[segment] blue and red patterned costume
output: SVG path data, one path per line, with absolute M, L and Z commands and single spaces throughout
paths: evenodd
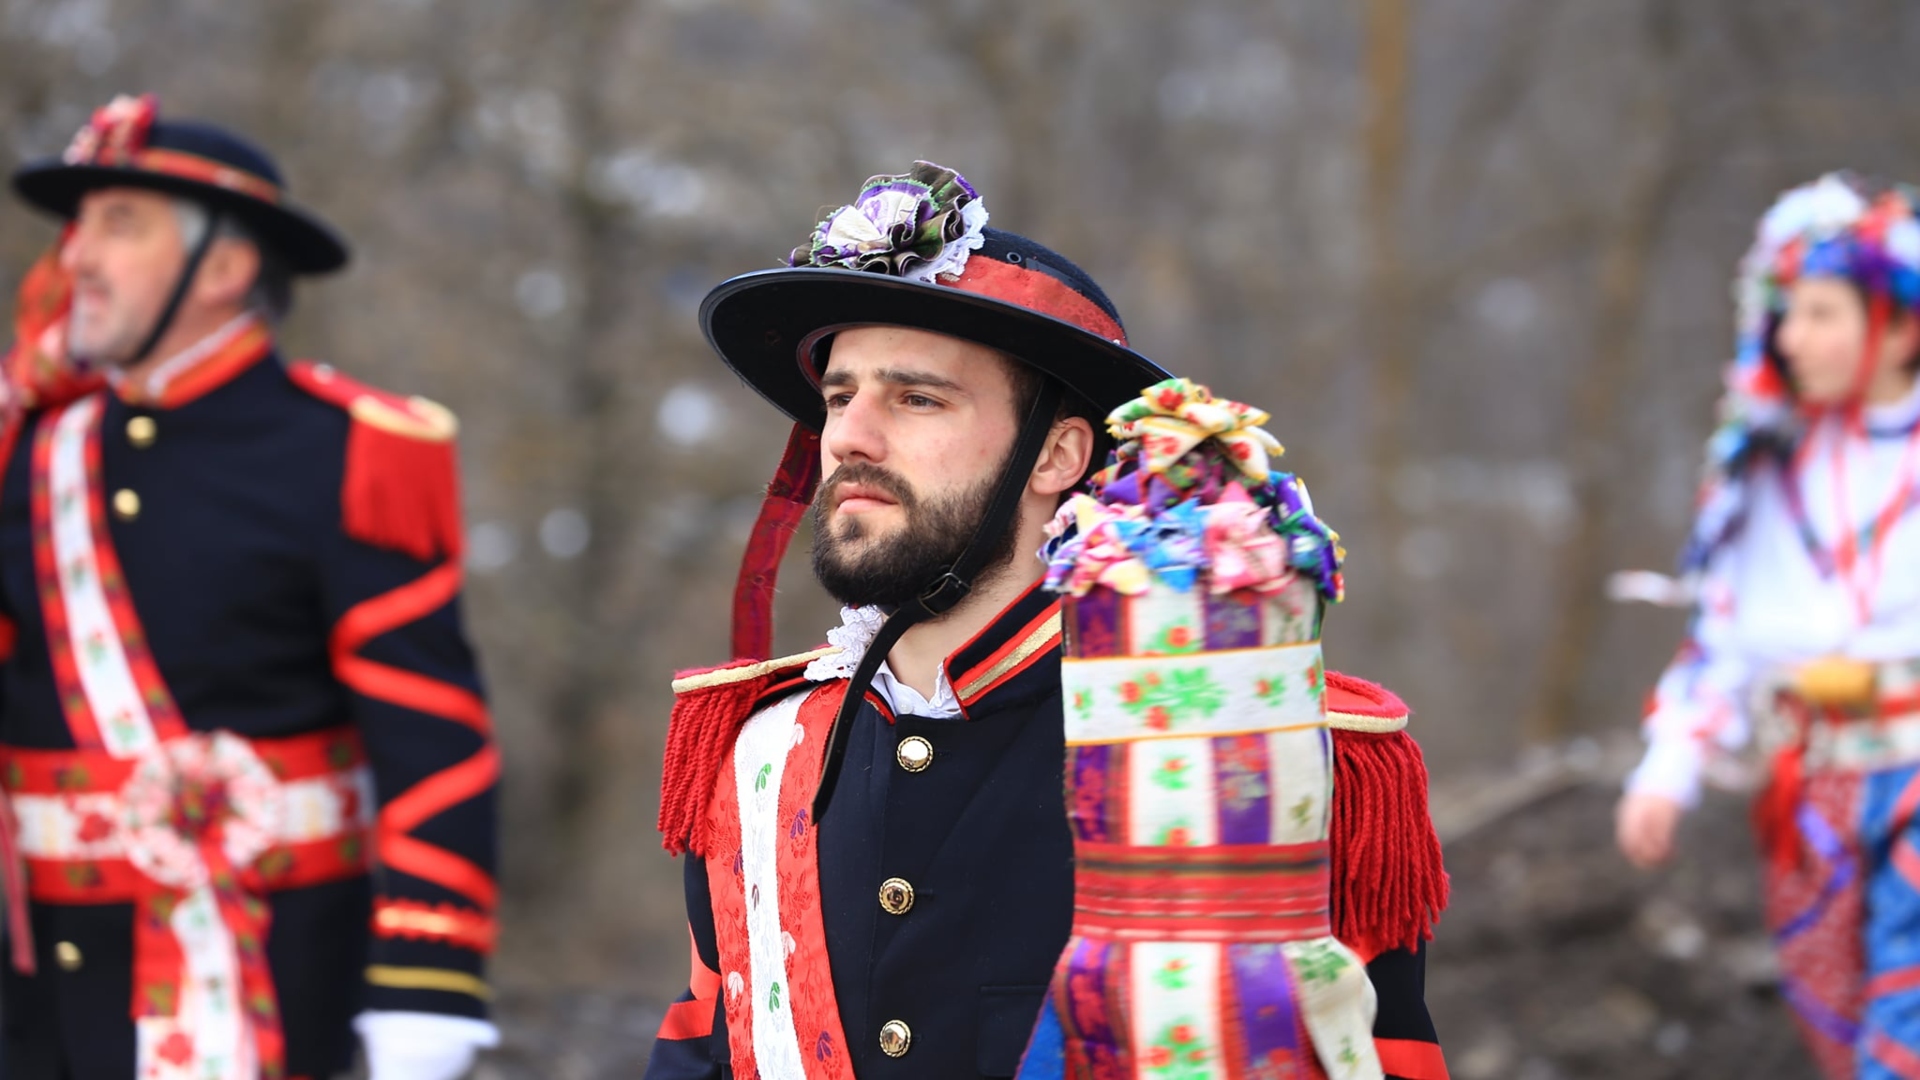
M 1729 369 L 1721 425 L 1708 446 L 1708 475 L 1683 567 L 1698 604 L 1690 634 L 1654 691 L 1645 724 L 1649 750 L 1628 784 L 1631 792 L 1693 804 L 1705 777 L 1736 773 L 1735 754 L 1757 742 L 1768 774 L 1755 810 L 1765 856 L 1766 911 L 1781 963 L 1784 993 L 1826 1077 L 1920 1076 L 1920 828 L 1913 819 L 1920 804 L 1920 530 L 1915 527 L 1914 465 L 1920 458 L 1920 389 L 1901 400 L 1867 404 L 1860 395 L 1893 317 L 1920 314 L 1920 196 L 1905 186 L 1884 187 L 1837 173 L 1784 194 L 1762 221 L 1739 278 L 1739 349 Z M 1818 409 L 1797 399 L 1777 341 L 1793 284 L 1816 276 L 1849 282 L 1866 303 L 1866 346 L 1853 399 Z

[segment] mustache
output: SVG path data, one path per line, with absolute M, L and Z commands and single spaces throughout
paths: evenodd
M 71 283 L 73 289 L 76 294 L 83 289 L 106 296 L 111 296 L 112 292 L 107 281 L 98 276 L 83 273 L 75 275 Z
M 910 509 L 917 504 L 917 498 L 911 487 L 905 480 L 878 466 L 867 462 L 847 462 L 838 467 L 820 487 L 817 501 L 820 506 L 831 508 L 833 491 L 845 484 L 855 483 L 871 487 L 887 494 L 904 508 Z

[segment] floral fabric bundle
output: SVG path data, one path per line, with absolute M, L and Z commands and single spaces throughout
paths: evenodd
M 1334 769 L 1319 638 L 1321 613 L 1341 592 L 1340 549 L 1295 478 L 1271 469 L 1282 447 L 1260 427 L 1267 415 L 1178 378 L 1151 387 L 1108 417 L 1119 449 L 1085 494 L 1070 499 L 1052 525 L 1047 586 L 1063 594 L 1067 806 L 1076 846 L 1074 928 L 1021 1070 L 1021 1079 L 1326 1075 L 1339 1080 L 1383 1075 L 1371 1037 L 1375 998 L 1360 957 L 1334 936 L 1330 916 L 1329 840 Z
M 1291 474 L 1270 469 L 1284 448 L 1262 428 L 1268 414 L 1247 405 L 1213 398 L 1207 389 L 1184 379 L 1169 379 L 1109 416 L 1108 429 L 1119 444 L 1112 464 L 1092 478 L 1090 494 L 1076 494 L 1064 504 L 1049 532 L 1047 588 L 1081 597 L 1097 586 L 1131 596 L 1143 594 L 1155 578 L 1182 592 L 1195 587 L 1200 570 L 1208 570 L 1208 591 L 1219 596 L 1247 588 L 1266 595 L 1280 591 L 1297 575 L 1306 575 L 1329 603 L 1342 599 L 1344 588 L 1338 535 L 1316 518 L 1305 485 Z

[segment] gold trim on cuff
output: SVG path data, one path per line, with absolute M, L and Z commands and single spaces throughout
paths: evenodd
M 470 973 L 449 969 L 384 965 L 376 964 L 366 967 L 365 976 L 370 985 L 399 989 L 435 990 L 467 994 L 483 1000 L 491 1000 L 492 990 L 483 979 Z

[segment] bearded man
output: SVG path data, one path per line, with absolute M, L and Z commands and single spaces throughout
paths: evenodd
M 683 852 L 693 956 L 691 986 L 665 1017 L 646 1075 L 649 1080 L 846 1080 L 1014 1077 L 1075 918 L 1074 847 L 1064 803 L 1061 600 L 1044 588 L 1038 552 L 1061 502 L 1105 457 L 1104 416 L 1168 375 L 1128 346 L 1116 308 L 1087 273 L 1039 243 L 990 227 L 977 192 L 954 171 L 921 161 L 907 174 L 871 178 L 855 202 L 829 215 L 783 269 L 744 275 L 718 286 L 701 306 L 704 331 L 724 362 L 797 425 L 751 540 L 735 598 L 734 665 L 682 675 L 667 745 L 660 825 L 668 850 Z M 814 572 L 845 610 L 825 649 L 766 661 L 773 577 L 787 540 L 810 505 Z M 1380 1023 L 1431 1044 L 1414 949 L 1388 949 L 1379 960 Z
M 497 1035 L 486 1019 L 482 964 L 494 938 L 494 753 L 473 655 L 459 623 L 460 534 L 451 415 L 439 406 L 370 389 L 323 365 L 281 363 L 273 337 L 297 276 L 338 270 L 348 253 L 333 229 L 289 201 L 274 162 L 239 136 L 205 123 L 161 119 L 149 98 L 121 98 L 97 112 L 60 159 L 29 164 L 12 177 L 24 201 L 67 222 L 60 244 L 27 278 L 15 346 L 5 361 L 9 405 L 0 465 L 0 766 L 11 963 L 0 977 L 0 1075 L 37 1080 L 232 1080 L 334 1076 L 352 1066 L 357 1025 L 375 1080 L 454 1080 Z

